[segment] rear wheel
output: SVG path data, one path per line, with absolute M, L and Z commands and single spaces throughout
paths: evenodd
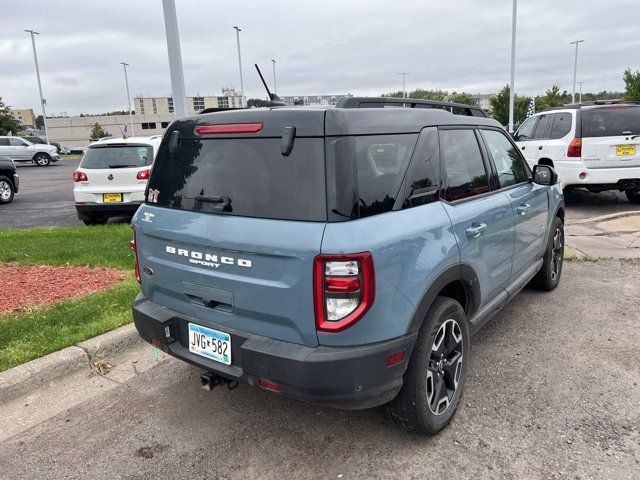
M 0 204 L 8 204 L 13 200 L 14 196 L 14 191 L 12 182 L 5 176 L 0 176 Z
M 403 386 L 396 398 L 385 406 L 396 425 L 428 435 L 434 435 L 444 428 L 453 418 L 463 390 L 469 356 L 470 338 L 468 322 L 462 306 L 455 300 L 440 296 L 435 299 L 426 316 L 418 336 L 404 379 Z
M 108 217 L 104 216 L 88 215 L 84 215 L 82 219 L 85 225 L 89 226 L 96 225 L 102 225 L 107 223 L 108 219 Z
M 38 166 L 47 166 L 51 163 L 51 159 L 49 155 L 45 153 L 39 153 L 34 156 L 33 162 Z
M 531 286 L 538 289 L 548 291 L 555 289 L 559 282 L 562 270 L 564 254 L 564 234 L 563 221 L 559 217 L 555 217 L 547 247 L 541 268 L 531 282 Z
M 629 202 L 635 204 L 640 204 L 640 190 L 626 190 L 625 193 Z

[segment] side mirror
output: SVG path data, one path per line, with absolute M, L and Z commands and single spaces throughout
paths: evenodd
M 558 183 L 558 175 L 556 171 L 551 167 L 547 165 L 535 165 L 533 168 L 533 182 L 542 185 L 546 185 L 550 186 Z

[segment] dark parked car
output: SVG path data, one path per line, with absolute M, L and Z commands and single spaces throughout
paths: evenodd
M 9 156 L 0 156 L 0 204 L 8 204 L 13 200 L 15 192 L 17 193 L 19 186 L 19 179 L 14 162 Z

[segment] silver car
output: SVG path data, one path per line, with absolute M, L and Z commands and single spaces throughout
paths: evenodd
M 16 162 L 32 162 L 39 166 L 47 166 L 60 159 L 55 146 L 47 144 L 34 144 L 22 138 L 14 136 L 0 136 L 0 155 L 8 156 Z

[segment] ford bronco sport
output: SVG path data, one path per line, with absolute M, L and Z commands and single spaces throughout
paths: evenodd
M 397 425 L 432 435 L 448 424 L 456 409 L 464 386 L 472 335 L 528 283 L 549 291 L 559 283 L 563 259 L 563 196 L 553 167 L 538 164 L 531 171 L 516 145 L 498 123 L 474 108 L 455 113 L 445 105 L 427 101 L 350 98 L 333 108 L 277 107 L 202 114 L 175 121 L 165 133 L 147 189 L 146 200 L 133 218 L 136 271 L 142 290 L 133 303 L 134 322 L 142 338 L 175 357 L 203 368 L 203 388 L 242 382 L 300 400 L 347 409 L 359 409 L 385 405 Z

